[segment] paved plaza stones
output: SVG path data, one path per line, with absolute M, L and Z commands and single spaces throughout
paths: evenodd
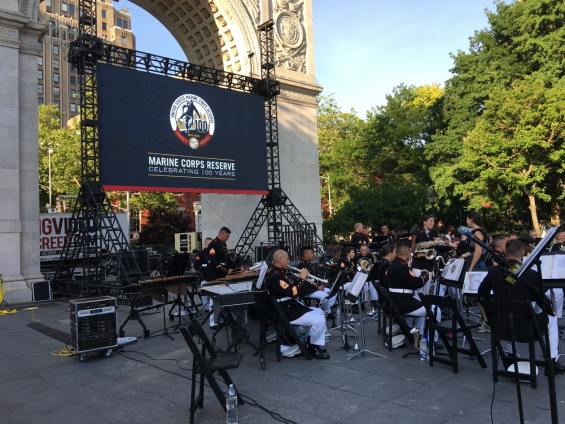
M 64 347 L 61 343 L 26 326 L 35 320 L 54 329 L 69 332 L 68 300 L 18 307 L 16 314 L 0 316 L 0 423 L 58 423 L 69 420 L 82 423 L 187 423 L 189 418 L 190 380 L 191 354 L 182 337 L 175 333 L 174 340 L 161 336 L 140 340 L 107 359 L 95 353 L 88 354 L 86 363 L 79 363 L 77 357 L 51 356 L 52 352 Z M 431 367 L 416 356 L 401 359 L 408 349 L 397 349 L 390 353 L 384 347 L 375 321 L 366 324 L 367 348 L 388 356 L 384 358 L 367 355 L 348 361 L 353 352 L 337 350 L 342 344 L 339 337 L 331 340 L 326 346 L 332 358 L 327 361 L 284 358 L 277 364 L 273 349 L 266 350 L 266 370 L 262 372 L 258 359 L 246 345 L 241 348 L 244 355 L 240 368 L 229 372 L 240 391 L 266 408 L 298 423 L 385 423 L 410 422 L 422 424 L 457 423 L 489 423 L 493 389 L 489 353 L 485 359 L 490 368 L 482 369 L 477 363 L 461 356 L 459 374 L 452 374 L 451 368 L 438 364 Z M 522 387 L 526 423 L 550 423 L 547 382 L 541 369 L 537 390 L 524 383 Z M 519 421 L 515 385 L 510 379 L 501 378 L 496 387 L 493 415 L 495 423 L 515 423 Z M 211 391 L 207 390 L 203 409 L 196 411 L 196 424 L 225 422 L 225 414 Z M 277 421 L 257 407 L 247 404 L 239 407 L 240 423 L 273 423 Z M 565 420 L 565 376 L 556 376 L 557 396 L 560 420 Z M 151 331 L 155 332 L 162 327 L 162 315 L 154 314 L 143 318 Z M 134 321 L 126 326 L 126 336 L 142 335 L 141 327 Z M 249 320 L 254 343 L 258 338 L 258 321 Z M 127 307 L 118 310 L 119 324 L 127 317 Z M 485 341 L 477 341 L 482 351 L 488 347 Z M 218 348 L 226 343 L 223 334 L 218 340 Z

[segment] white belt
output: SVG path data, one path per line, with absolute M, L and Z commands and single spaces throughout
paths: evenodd
M 283 302 L 289 300 L 293 299 L 292 298 L 287 296 L 287 297 L 282 298 L 278 299 L 277 298 L 277 302 L 280 302 L 278 303 Z
M 397 289 L 391 288 L 390 287 L 389 292 L 394 293 L 400 293 L 413 294 L 414 292 L 413 290 L 405 289 Z
M 207 267 L 207 264 L 202 264 L 201 267 Z

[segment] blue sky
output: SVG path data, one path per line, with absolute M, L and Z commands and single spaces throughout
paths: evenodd
M 391 93 L 393 88 L 401 83 L 418 85 L 436 83 L 443 84 L 451 75 L 449 71 L 453 62 L 448 54 L 468 49 L 469 43 L 468 39 L 474 32 L 487 26 L 487 20 L 484 9 L 496 10 L 493 0 L 328 0 L 312 0 L 313 5 L 316 69 L 316 79 L 324 88 L 324 95 L 333 94 L 342 110 L 354 108 L 360 117 L 364 118 L 367 110 L 372 107 L 384 104 L 386 95 Z M 123 0 L 114 5 L 119 8 L 128 7 L 132 16 L 132 28 L 136 36 L 138 50 L 175 58 L 185 59 L 183 53 L 176 41 L 156 19 L 134 4 Z

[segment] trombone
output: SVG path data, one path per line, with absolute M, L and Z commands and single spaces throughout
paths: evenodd
M 310 274 L 308 274 L 306 280 L 307 281 L 313 285 L 317 287 L 317 286 L 322 285 L 326 286 L 328 282 L 328 280 L 324 280 L 320 278 Z M 287 267 L 295 277 L 299 277 L 300 271 L 302 270 L 295 267 L 289 266 L 287 266 Z

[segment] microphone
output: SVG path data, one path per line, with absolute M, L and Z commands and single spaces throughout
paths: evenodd
M 465 235 L 469 237 L 471 237 L 473 236 L 472 231 L 473 230 L 469 228 L 464 226 L 460 226 L 457 230 L 460 234 Z

